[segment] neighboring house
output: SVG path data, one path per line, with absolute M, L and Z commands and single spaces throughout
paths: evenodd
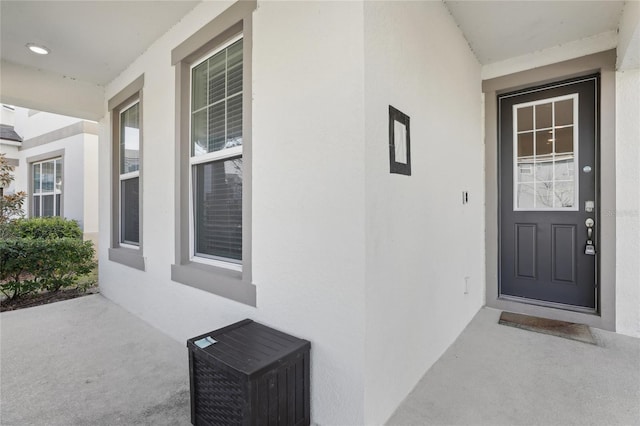
M 97 243 L 98 223 L 98 135 L 98 123 L 76 118 L 22 108 L 3 105 L 2 126 L 2 139 L 0 143 L 0 149 L 15 167 L 14 173 L 15 179 L 9 191 L 25 191 L 28 195 L 24 205 L 25 216 L 32 217 L 59 216 L 76 220 L 83 230 L 86 239 L 90 239 Z
M 14 167 L 14 178 L 19 164 L 18 155 L 19 147 L 21 146 L 22 138 L 15 130 L 13 124 L 14 108 L 8 106 L 2 105 L 0 111 L 0 153 L 4 154 L 8 164 Z M 15 188 L 16 184 L 15 180 L 9 184 L 9 188 L 4 188 L 4 193 L 8 194 L 16 192 Z
M 318 424 L 383 424 L 426 371 L 451 344 L 482 306 L 574 321 L 640 338 L 640 247 L 639 101 L 640 97 L 639 4 L 615 2 L 287 2 L 261 0 L 234 2 L 120 2 L 106 16 L 94 2 L 41 3 L 39 11 L 57 25 L 51 28 L 18 2 L 4 2 L 3 16 L 9 16 L 2 67 L 2 100 L 25 106 L 53 109 L 100 121 L 100 293 L 183 343 L 186 339 L 248 317 L 311 341 L 312 421 Z M 47 61 L 30 57 L 24 48 L 30 25 L 39 25 L 54 44 Z M 93 25 L 77 44 L 69 18 Z M 120 24 L 119 15 L 135 25 Z

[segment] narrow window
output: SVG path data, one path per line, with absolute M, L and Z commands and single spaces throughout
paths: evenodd
M 243 176 L 243 40 L 239 35 L 191 67 L 190 137 L 191 231 L 191 256 L 193 260 L 237 270 L 241 270 L 242 257 L 243 217 L 242 194 Z
M 33 180 L 32 185 L 33 191 L 31 212 L 33 217 L 42 217 L 61 216 L 62 190 L 62 183 L 63 173 L 62 158 L 57 158 L 32 164 L 32 172 Z
M 112 149 L 111 180 L 112 187 L 111 210 L 111 238 L 109 250 L 109 260 L 140 270 L 145 271 L 145 260 L 143 250 L 144 241 L 143 228 L 143 198 L 142 194 L 144 175 L 142 160 L 143 154 L 143 115 L 144 102 L 143 97 L 144 75 L 141 75 L 109 100 L 108 107 L 111 114 Z
M 139 246 L 139 185 L 140 135 L 139 102 L 137 101 L 126 107 L 120 112 L 120 160 L 119 164 L 120 172 L 120 241 L 121 245 Z

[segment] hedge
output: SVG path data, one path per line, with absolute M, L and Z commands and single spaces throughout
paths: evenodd
M 11 226 L 13 234 L 19 238 L 49 239 L 54 238 L 69 238 L 82 239 L 83 234 L 78 224 L 75 220 L 69 220 L 58 217 L 44 217 L 40 218 L 20 219 L 13 222 Z
M 0 290 L 9 300 L 31 293 L 44 290 L 53 292 L 76 285 L 80 277 L 91 272 L 95 266 L 93 244 L 89 241 L 82 241 L 81 237 L 82 233 L 77 223 L 59 218 L 54 219 L 44 218 L 17 220 L 11 238 L 0 240 Z

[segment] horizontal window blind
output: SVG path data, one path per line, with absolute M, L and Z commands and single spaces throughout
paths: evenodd
M 120 174 L 125 174 L 137 171 L 139 170 L 140 134 L 139 105 L 139 101 L 121 113 L 120 120 Z
M 196 235 L 196 254 L 207 257 L 233 259 L 238 261 L 242 259 L 242 158 L 231 159 L 200 164 L 194 166 L 194 187 Z
M 242 40 L 238 40 L 230 46 L 193 68 L 192 75 L 191 156 L 198 156 L 228 148 L 242 145 L 242 77 L 243 73 L 242 58 Z
M 191 159 L 202 158 L 192 163 L 193 246 L 195 256 L 235 263 L 240 263 L 242 259 L 242 170 L 243 164 L 241 155 L 243 118 L 243 40 L 239 39 L 192 68 L 191 127 Z
M 128 244 L 139 245 L 139 176 L 121 181 L 121 241 Z

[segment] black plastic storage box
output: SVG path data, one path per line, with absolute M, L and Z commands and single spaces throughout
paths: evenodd
M 234 324 L 188 340 L 191 402 L 191 422 L 195 425 L 310 425 L 310 343 L 247 319 Z

